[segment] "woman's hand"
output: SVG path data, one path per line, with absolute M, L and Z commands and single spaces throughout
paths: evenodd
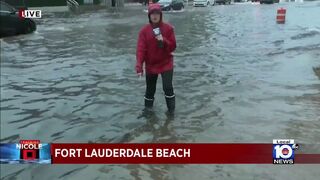
M 160 33 L 160 35 L 156 36 L 156 39 L 159 41 L 163 41 L 163 37 Z
M 137 63 L 135 68 L 136 70 L 137 75 L 139 76 L 140 73 L 142 77 L 143 73 L 143 70 L 142 65 L 140 65 Z

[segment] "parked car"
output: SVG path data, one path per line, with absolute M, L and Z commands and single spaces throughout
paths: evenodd
M 14 35 L 31 33 L 35 31 L 36 29 L 36 25 L 34 21 L 30 19 L 28 19 L 20 18 L 16 9 L 8 4 L 4 2 L 0 1 L 0 37 L 10 36 Z
M 218 4 L 231 4 L 231 0 L 215 0 L 215 3 Z
M 160 0 L 156 3 L 159 3 L 161 7 L 162 11 L 178 10 L 180 10 L 184 8 L 184 5 L 183 0 Z
M 215 0 L 194 0 L 193 2 L 193 6 L 196 6 L 194 7 L 199 6 L 205 6 L 214 5 L 215 4 Z
M 260 4 L 272 4 L 277 2 L 274 0 L 260 0 Z

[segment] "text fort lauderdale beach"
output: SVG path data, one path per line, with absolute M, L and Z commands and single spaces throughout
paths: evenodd
M 186 158 L 191 156 L 191 150 L 189 149 L 167 149 L 163 148 L 163 149 L 158 148 L 154 149 L 121 149 L 95 148 L 97 149 L 55 149 L 54 151 L 55 157 L 75 157 L 96 158 L 94 157 L 102 158 L 106 157 L 115 158 L 124 158 L 128 157 L 136 158 L 140 158 L 165 157 L 171 158 L 173 157 Z

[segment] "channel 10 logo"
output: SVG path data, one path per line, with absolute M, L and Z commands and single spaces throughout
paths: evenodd
M 297 150 L 298 148 L 298 144 L 295 144 L 293 139 L 275 139 L 277 140 L 273 140 L 273 164 L 294 164 L 294 150 Z

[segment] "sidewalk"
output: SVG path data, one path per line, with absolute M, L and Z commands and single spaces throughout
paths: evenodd
M 30 7 L 27 9 L 34 10 L 40 10 L 43 12 L 41 13 L 50 12 L 64 12 L 69 11 L 69 10 L 68 6 L 52 6 L 48 7 Z

